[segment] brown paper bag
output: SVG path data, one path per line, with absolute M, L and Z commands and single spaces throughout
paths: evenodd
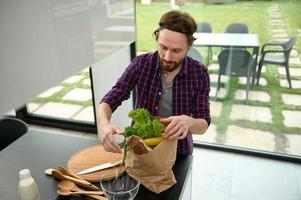
M 164 139 L 153 149 L 151 149 L 148 153 L 140 154 L 135 153 L 133 149 L 130 149 L 127 153 L 125 164 L 126 172 L 132 177 L 141 183 L 145 187 L 151 191 L 157 193 L 159 193 L 166 190 L 172 186 L 177 182 L 173 173 L 172 168 L 175 162 L 177 153 L 177 140 L 172 140 Z

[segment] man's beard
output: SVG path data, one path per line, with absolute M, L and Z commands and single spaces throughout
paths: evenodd
M 179 68 L 182 63 L 182 60 L 181 60 L 178 62 L 173 61 L 167 62 L 160 58 L 160 63 L 161 69 L 165 70 L 163 71 L 171 72 Z

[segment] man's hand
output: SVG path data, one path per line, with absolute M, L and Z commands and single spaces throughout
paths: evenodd
M 187 135 L 191 126 L 192 126 L 192 118 L 186 115 L 182 115 L 178 116 L 173 116 L 166 118 L 160 119 L 161 122 L 165 124 L 166 122 L 168 125 L 165 130 L 164 135 L 165 138 L 172 139 L 184 139 Z
M 118 153 L 122 153 L 121 149 L 117 143 L 113 135 L 117 133 L 118 134 L 124 133 L 123 132 L 123 130 L 121 128 L 111 124 L 107 124 L 103 126 L 102 125 L 101 131 L 102 129 L 101 137 L 102 143 L 104 147 L 105 150 L 111 152 Z

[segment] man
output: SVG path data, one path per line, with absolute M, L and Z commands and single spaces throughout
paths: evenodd
M 188 14 L 177 11 L 171 11 L 164 14 L 161 18 L 159 24 L 159 28 L 153 32 L 157 42 L 157 52 L 137 56 L 130 64 L 109 93 L 104 96 L 98 108 L 99 120 L 102 132 L 101 139 L 105 149 L 108 151 L 121 153 L 121 149 L 114 139 L 113 135 L 124 131 L 119 127 L 110 123 L 112 113 L 122 102 L 130 97 L 130 93 L 135 87 L 137 96 L 135 108 L 145 108 L 149 110 L 152 115 L 166 117 L 160 120 L 162 123 L 169 123 L 164 132 L 164 137 L 168 139 L 178 139 L 178 146 L 177 153 L 187 155 L 192 154 L 193 145 L 192 140 L 192 133 L 196 133 L 203 134 L 206 130 L 210 123 L 209 97 L 210 85 L 209 75 L 205 66 L 186 55 L 194 40 L 193 34 L 196 30 L 196 23 L 192 17 Z

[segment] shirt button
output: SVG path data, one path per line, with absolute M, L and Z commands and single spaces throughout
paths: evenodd
M 156 111 L 158 108 L 159 107 L 155 107 Z
M 163 93 L 160 92 L 157 94 L 161 95 Z

